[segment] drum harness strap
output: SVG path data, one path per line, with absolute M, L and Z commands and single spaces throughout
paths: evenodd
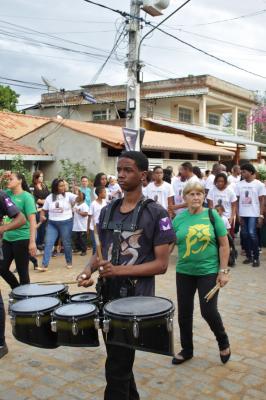
M 120 265 L 121 241 L 121 235 L 123 231 L 133 232 L 137 230 L 143 211 L 149 203 L 154 202 L 154 200 L 150 199 L 141 198 L 134 210 L 131 217 L 130 221 L 117 223 L 113 218 L 114 212 L 116 208 L 121 206 L 122 202 L 122 199 L 117 199 L 110 203 L 106 210 L 103 222 L 101 228 L 103 230 L 109 230 L 113 231 L 113 244 L 111 262 L 114 265 Z M 107 299 L 109 300 L 121 297 L 133 296 L 134 294 L 137 280 L 133 280 L 129 278 L 120 279 L 116 278 L 108 278 L 106 283 L 100 282 L 101 292 L 103 300 Z

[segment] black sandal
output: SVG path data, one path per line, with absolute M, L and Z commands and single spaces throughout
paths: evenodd
M 172 360 L 172 364 L 175 365 L 179 365 L 193 358 L 193 355 L 187 356 L 186 357 L 182 351 L 176 355 L 183 357 L 182 358 L 181 360 L 181 358 L 173 357 Z

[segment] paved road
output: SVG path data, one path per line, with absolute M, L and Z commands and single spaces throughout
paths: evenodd
M 217 345 L 205 322 L 200 316 L 197 299 L 194 320 L 195 358 L 180 366 L 172 366 L 170 357 L 141 352 L 136 352 L 135 375 L 141 398 L 151 400 L 157 399 L 162 400 L 191 399 L 204 400 L 229 400 L 233 399 L 254 400 L 266 400 L 266 259 L 264 255 L 261 267 L 256 269 L 241 264 L 242 256 L 233 271 L 230 285 L 223 289 L 220 298 L 220 308 L 226 328 L 230 337 L 233 355 L 230 362 L 224 366 L 220 363 Z M 31 347 L 15 341 L 11 334 L 10 324 L 7 319 L 7 342 L 10 350 L 8 355 L 0 361 L 0 400 L 40 400 L 45 399 L 76 400 L 103 400 L 105 348 L 101 342 L 101 348 L 71 348 L 61 347 L 55 350 L 47 350 Z M 74 267 L 71 271 L 64 269 L 64 260 L 62 256 L 52 260 L 50 272 L 45 273 L 31 272 L 32 283 L 41 280 L 67 281 L 72 279 L 84 264 L 84 258 L 76 255 L 73 263 Z M 173 261 L 166 274 L 157 278 L 157 294 L 172 299 L 175 303 L 175 269 Z M 1 279 L 1 286 L 5 302 L 7 301 L 9 289 Z M 175 318 L 176 351 L 179 347 L 177 323 Z M 77 287 L 71 286 L 71 293 L 81 292 Z

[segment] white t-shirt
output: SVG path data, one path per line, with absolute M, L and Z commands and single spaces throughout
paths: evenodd
M 51 194 L 46 198 L 43 206 L 43 210 L 48 211 L 49 215 L 49 220 L 56 221 L 61 221 L 69 219 L 71 219 L 73 215 L 72 214 L 72 205 L 73 205 L 75 201 L 77 196 L 74 194 L 70 192 L 65 192 L 65 195 L 59 194 L 56 196 L 56 200 L 54 202 L 53 199 L 53 195 Z
M 225 217 L 230 218 L 232 214 L 232 203 L 237 201 L 237 198 L 235 192 L 229 187 L 225 188 L 223 191 L 219 190 L 216 186 L 213 186 L 213 188 L 209 190 L 207 197 L 208 200 L 212 200 L 213 202 L 213 208 L 217 205 L 223 205 L 224 209 L 225 209 L 224 214 Z
M 256 179 L 252 180 L 254 181 L 248 182 L 245 180 L 240 181 L 236 186 L 236 195 L 239 196 L 239 213 L 240 217 L 259 217 L 260 213 L 260 208 L 259 197 L 264 195 L 265 191 L 263 183 Z
M 177 205 L 184 203 L 183 194 L 183 189 L 187 181 L 182 181 L 180 177 L 173 177 L 172 180 L 172 187 L 174 194 L 174 204 Z M 175 213 L 178 214 L 182 212 L 185 208 L 182 208 L 175 210 Z
M 107 205 L 106 199 L 105 201 L 103 198 L 101 205 L 98 201 L 95 200 L 92 202 L 89 210 L 89 214 L 91 217 L 89 230 L 94 230 L 94 226 L 98 224 L 101 210 L 103 210 L 101 209 Z
M 241 177 L 240 175 L 236 177 L 232 176 L 234 175 L 229 175 L 231 176 L 228 176 L 228 183 L 230 184 L 234 183 L 235 184 L 239 182 L 241 178 Z
M 164 181 L 161 186 L 156 186 L 153 181 L 145 188 L 147 188 L 146 192 L 148 198 L 152 199 L 158 203 L 162 205 L 163 208 L 168 209 L 168 198 L 174 196 L 174 192 L 172 186 L 168 183 Z
M 215 176 L 214 174 L 210 174 L 206 180 L 205 185 L 205 189 L 208 190 L 212 189 L 214 184 Z
M 223 215 L 221 217 L 227 230 L 231 229 L 231 226 L 229 222 L 227 217 Z
M 113 184 L 109 184 L 108 187 L 109 194 L 112 198 L 113 199 L 117 199 L 122 197 L 122 191 L 119 184 L 117 183 Z
M 88 221 L 88 215 L 86 216 L 82 216 L 76 212 L 78 211 L 85 212 L 89 213 L 89 206 L 84 202 L 81 204 L 75 204 L 73 208 L 74 217 L 73 222 L 73 227 L 72 231 L 77 232 L 85 232 L 87 231 Z

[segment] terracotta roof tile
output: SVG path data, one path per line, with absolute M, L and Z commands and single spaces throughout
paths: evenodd
M 18 139 L 22 137 L 32 131 L 50 122 L 51 120 L 50 118 L 40 117 L 8 112 L 0 112 L 0 134 L 3 134 L 13 139 Z
M 48 153 L 41 152 L 29 146 L 27 146 L 20 144 L 16 141 L 9 138 L 4 135 L 0 135 L 0 154 L 29 155 L 45 155 Z

